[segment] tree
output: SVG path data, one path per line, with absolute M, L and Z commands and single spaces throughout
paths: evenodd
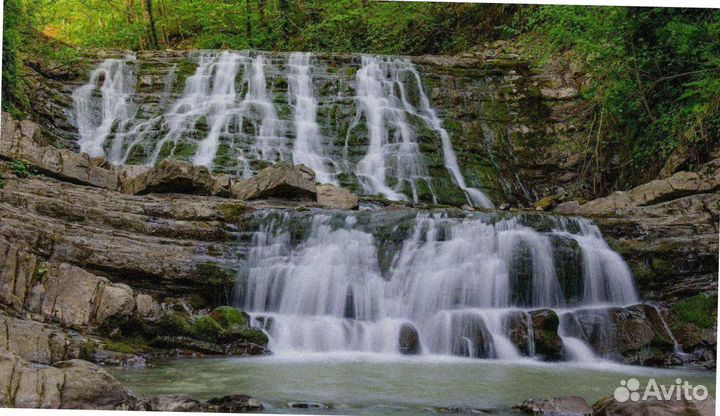
M 150 49 L 159 49 L 159 44 L 153 12 L 152 0 L 142 0 L 143 4 L 143 15 L 147 25 L 148 37 L 149 45 Z

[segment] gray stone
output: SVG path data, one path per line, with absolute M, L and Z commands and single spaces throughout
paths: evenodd
M 139 195 L 151 193 L 185 193 L 203 195 L 210 195 L 212 192 L 212 179 L 209 171 L 203 166 L 196 166 L 188 162 L 183 161 L 166 159 L 153 169 L 144 172 L 131 179 L 127 180 L 123 183 L 123 191 L 126 193 Z
M 358 196 L 343 188 L 328 184 L 317 185 L 317 203 L 324 208 L 333 209 L 339 209 L 354 210 L 359 208 L 359 200 Z
M 288 162 L 281 162 L 262 170 L 253 178 L 234 181 L 231 185 L 231 193 L 233 197 L 243 200 L 275 198 L 290 200 L 302 200 L 315 201 L 317 198 L 316 194 L 315 175 L 312 170 L 303 165 L 294 165 Z

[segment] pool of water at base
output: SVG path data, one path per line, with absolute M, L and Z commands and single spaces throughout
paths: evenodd
M 199 358 L 170 360 L 139 369 L 108 369 L 118 380 L 141 394 L 185 394 L 201 399 L 236 393 L 248 394 L 262 401 L 267 413 L 298 413 L 364 415 L 474 414 L 517 415 L 511 407 L 529 398 L 541 399 L 569 395 L 580 395 L 591 405 L 601 397 L 610 396 L 623 379 L 638 378 L 643 388 L 652 377 L 658 384 L 673 385 L 678 377 L 693 385 L 704 384 L 715 398 L 715 373 L 711 371 L 694 371 L 682 369 L 658 369 L 624 365 L 603 361 L 585 365 L 576 363 L 542 363 L 530 360 L 513 361 L 483 360 L 448 357 L 414 357 L 345 353 L 339 354 L 307 354 L 243 358 Z M 305 404 L 311 408 L 296 408 Z

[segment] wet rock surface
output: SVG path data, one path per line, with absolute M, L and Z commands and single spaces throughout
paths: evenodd
M 545 400 L 525 400 L 522 403 L 513 407 L 522 414 L 550 416 L 593 416 L 593 410 L 586 402 L 583 398 L 575 396 L 567 396 Z
M 596 416 L 634 416 L 639 415 L 680 416 L 711 416 L 715 414 L 715 401 L 710 397 L 700 402 L 684 399 L 658 400 L 654 398 L 649 398 L 648 400 L 620 402 L 611 397 L 605 400 L 601 400 L 593 406 L 593 414 Z

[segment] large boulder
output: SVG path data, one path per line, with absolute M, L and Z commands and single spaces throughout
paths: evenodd
M 450 338 L 451 336 L 451 354 L 456 355 L 477 358 L 490 358 L 492 350 L 493 342 L 492 335 L 489 331 L 482 317 L 473 313 L 460 313 L 452 316 Z
M 42 298 L 39 311 L 46 318 L 72 328 L 80 329 L 94 321 L 97 301 L 104 288 L 108 283 L 106 279 L 101 278 L 69 264 L 63 263 L 50 266 L 45 277 L 34 292 L 38 296 Z
M 324 208 L 333 209 L 341 209 L 354 210 L 359 208 L 359 197 L 346 189 L 329 184 L 322 184 L 317 186 L 317 203 Z
M 143 172 L 132 178 L 125 180 L 123 184 L 123 191 L 126 193 L 139 195 L 151 193 L 185 193 L 203 195 L 209 195 L 212 193 L 213 183 L 211 175 L 207 168 L 203 166 L 195 166 L 189 162 L 183 161 L 166 159 L 153 169 Z
M 715 402 L 711 396 L 702 401 L 690 401 L 683 398 L 678 400 L 674 397 L 668 400 L 658 400 L 653 397 L 646 400 L 618 402 L 615 398 L 611 397 L 604 400 L 598 401 L 593 407 L 594 416 L 714 416 Z
M 317 199 L 316 194 L 315 175 L 313 170 L 303 165 L 294 165 L 289 162 L 281 162 L 261 170 L 256 176 L 248 179 L 232 181 L 230 194 L 234 197 L 243 200 L 274 198 L 314 201 Z
M 399 334 L 399 346 L 401 354 L 414 355 L 419 354 L 421 351 L 419 335 L 415 327 L 412 324 L 406 323 L 402 325 Z
M 563 343 L 558 334 L 559 322 L 559 318 L 555 311 L 548 309 L 542 309 L 529 312 L 529 316 L 532 322 L 533 334 L 533 340 L 536 354 L 546 360 L 551 361 L 560 360 L 562 356 Z
M 49 325 L 34 321 L 14 318 L 0 314 L 0 327 L 4 328 L 0 333 L 0 346 L 10 352 L 17 355 L 23 359 L 35 363 L 48 365 L 60 361 L 78 358 L 88 359 L 97 344 L 93 341 L 76 333 L 67 333 Z
M 122 317 L 126 318 L 132 316 L 135 311 L 136 303 L 133 291 L 130 287 L 124 284 L 111 284 L 103 287 L 97 303 L 95 322 L 102 322 L 111 317 Z
M 56 363 L 51 367 L 37 367 L 16 355 L 0 349 L 0 402 L 8 407 L 29 408 L 65 408 L 106 410 L 113 409 L 136 410 L 145 410 L 147 407 L 140 398 L 119 383 L 102 368 L 86 361 L 75 359 Z

